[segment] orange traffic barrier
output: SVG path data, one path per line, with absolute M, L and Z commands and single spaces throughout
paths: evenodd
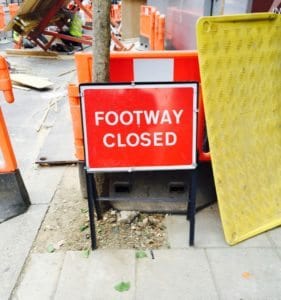
M 143 5 L 141 6 L 140 19 L 140 35 L 148 39 L 151 51 L 152 50 L 154 49 L 154 35 L 155 17 L 156 11 L 155 7 Z
M 0 178 L 1 176 L 0 185 L 1 196 L 4 191 L 4 197 L 1 197 L 0 206 L 0 223 L 25 212 L 30 205 L 30 201 L 29 196 L 19 170 L 18 169 L 16 160 L 11 143 L 1 108 L 0 109 Z M 11 82 L 9 74 L 8 65 L 4 58 L 0 56 L 0 90 L 2 90 L 6 99 L 10 103 L 14 101 Z
M 5 98 L 7 102 L 11 103 L 14 101 L 14 97 L 12 89 L 12 83 L 11 83 L 9 71 L 7 62 L 6 62 L 5 58 L 4 58 L 0 56 L 0 91 L 1 89 L 4 93 Z
M 0 146 L 1 156 L 3 159 L 3 163 L 1 160 L 0 169 L 0 173 L 3 173 L 15 171 L 17 169 L 17 165 L 15 157 L 6 126 L 3 114 L 0 107 Z M 2 90 L 4 94 L 5 98 L 7 102 L 12 103 L 14 99 L 10 77 L 8 68 L 8 64 L 4 58 L 0 56 L 0 90 Z
M 2 5 L 0 5 L 0 31 L 2 31 L 4 29 L 5 25 L 5 17 L 4 6 Z
M 1 108 L 0 109 L 0 150 L 2 154 L 3 162 L 0 159 L 0 173 L 6 173 L 15 171 L 17 169 L 17 165 L 16 160 L 10 140 L 3 114 Z
M 154 34 L 154 45 L 153 50 L 164 50 L 165 36 L 165 16 L 160 14 L 158 11 L 155 15 L 155 19 Z
M 83 161 L 84 159 L 84 154 L 83 135 L 82 128 L 80 104 L 79 89 L 75 84 L 69 84 L 68 89 L 69 102 L 72 121 L 73 130 L 75 142 L 75 151 L 76 149 L 75 155 L 78 160 Z
M 114 52 L 110 54 L 110 82 L 128 82 L 137 81 L 138 75 L 139 76 L 137 68 L 135 67 L 138 60 L 150 62 L 160 59 L 162 64 L 166 58 L 167 62 L 172 61 L 173 68 L 171 68 L 172 74 L 168 74 L 172 81 L 192 81 L 201 82 L 200 77 L 197 51 L 145 51 L 143 52 Z M 75 56 L 76 67 L 79 84 L 86 83 L 93 82 L 92 69 L 93 58 L 91 53 L 76 53 Z M 210 161 L 210 157 L 209 153 L 204 152 L 203 147 L 204 139 L 206 136 L 204 111 L 201 91 L 200 89 L 199 98 L 198 133 L 197 144 L 200 161 Z M 78 102 L 79 107 L 75 107 L 75 113 L 72 113 L 75 139 L 75 145 L 79 145 L 79 149 L 76 148 L 76 153 L 81 153 L 76 157 L 81 161 L 82 154 L 83 141 L 79 99 L 77 97 L 74 101 L 76 106 Z M 78 97 L 78 87 L 75 92 L 74 85 L 73 90 L 74 96 Z M 147 73 L 152 72 L 148 68 Z M 140 72 L 143 72 L 143 68 Z
M 19 8 L 19 5 L 16 3 L 12 3 L 8 5 L 10 17 L 11 19 L 15 17 Z

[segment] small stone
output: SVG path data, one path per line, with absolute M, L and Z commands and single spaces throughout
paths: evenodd
M 145 227 L 148 223 L 148 218 L 144 218 L 142 222 Z
M 108 222 L 111 223 L 115 223 L 116 219 L 117 218 L 112 217 L 108 219 Z
M 110 214 L 115 216 L 117 213 L 115 210 L 111 210 Z
M 159 224 L 159 220 L 158 220 L 155 218 L 151 216 L 150 217 L 149 215 L 148 220 L 151 225 L 157 226 Z
M 143 228 L 144 226 L 143 222 L 138 222 L 137 225 L 138 227 Z
M 137 211 L 121 211 L 120 214 L 120 216 L 118 216 L 118 222 L 121 224 L 131 224 L 135 218 L 139 215 L 139 212 Z

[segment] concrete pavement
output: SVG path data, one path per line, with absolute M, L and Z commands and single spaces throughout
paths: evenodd
M 0 300 L 8 299 L 17 281 L 19 275 L 23 267 L 46 212 L 49 204 L 53 197 L 66 167 L 62 166 L 47 168 L 38 166 L 34 163 L 39 152 L 54 123 L 59 118 L 65 118 L 63 107 L 68 105 L 66 96 L 62 94 L 61 101 L 57 102 L 56 111 L 51 109 L 43 123 L 43 118 L 51 98 L 54 97 L 54 90 L 44 91 L 29 90 L 29 91 L 14 89 L 15 101 L 13 104 L 8 104 L 1 99 L 1 106 L 10 135 L 11 140 L 17 160 L 18 166 L 29 194 L 32 205 L 25 214 L 24 214 L 0 224 Z M 55 82 L 54 88 L 57 94 L 59 89 L 66 90 L 66 86 L 72 75 L 60 76 L 58 75 L 74 67 L 74 62 L 70 60 L 64 61 L 47 60 L 35 58 L 21 57 L 9 57 L 8 60 L 15 68 L 27 73 L 33 74 L 44 77 L 48 77 Z M 37 131 L 39 124 L 43 124 L 41 130 Z M 59 144 L 64 141 L 58 141 L 57 146 L 59 150 Z
M 191 248 L 187 245 L 188 225 L 184 216 L 167 216 L 167 223 L 168 236 L 171 248 L 153 251 L 153 258 L 150 251 L 146 251 L 147 257 L 143 258 L 135 258 L 136 250 L 97 250 L 92 252 L 88 258 L 84 257 L 82 252 L 69 251 L 61 253 L 32 254 L 21 277 L 12 299 L 54 299 L 58 300 L 69 299 L 97 300 L 118 299 L 145 299 L 149 300 L 158 299 L 164 300 L 177 299 L 265 299 L 275 300 L 281 299 L 281 250 L 280 246 L 281 228 L 277 228 L 269 232 L 260 235 L 231 248 L 224 242 L 216 205 L 197 214 L 197 221 L 195 247 Z M 115 290 L 115 286 L 121 281 L 130 283 L 130 290 L 121 293 Z

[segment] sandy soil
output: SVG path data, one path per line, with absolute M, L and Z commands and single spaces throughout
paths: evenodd
M 69 166 L 66 171 L 51 203 L 33 246 L 33 252 L 48 252 L 74 250 L 84 250 L 90 248 L 90 237 L 87 200 L 82 198 L 80 191 L 77 166 Z M 104 213 L 103 220 L 97 222 L 97 228 L 98 248 L 118 248 L 151 249 L 164 248 L 168 247 L 166 237 L 165 222 L 165 215 L 160 214 L 148 215 L 150 214 L 137 213 L 135 218 L 131 222 L 127 223 L 119 220 L 120 216 L 119 212 L 110 209 Z

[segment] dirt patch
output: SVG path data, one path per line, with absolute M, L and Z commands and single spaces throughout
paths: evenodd
M 33 246 L 33 252 L 81 250 L 90 248 L 90 236 L 87 200 L 83 199 L 80 192 L 77 166 L 72 166 L 67 169 L 51 203 Z M 165 220 L 165 215 L 161 214 L 148 214 L 136 212 L 133 217 L 128 219 L 124 218 L 124 214 L 112 209 L 110 209 L 104 213 L 102 220 L 96 222 L 96 228 L 98 244 L 98 248 L 135 249 L 155 249 L 168 247 L 166 235 Z

